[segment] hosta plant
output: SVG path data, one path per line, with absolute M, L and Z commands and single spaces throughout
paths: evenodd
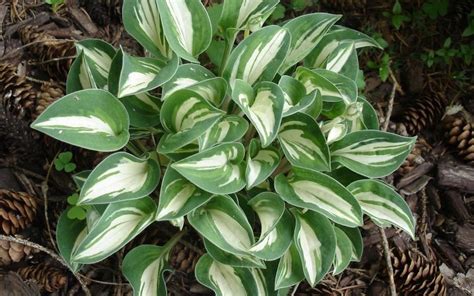
M 109 257 L 153 223 L 172 223 L 179 234 L 164 246 L 142 245 L 129 252 L 122 261 L 123 273 L 133 287 L 135 295 L 163 295 L 167 292 L 162 274 L 168 267 L 169 251 L 181 235 L 180 229 L 197 232 L 202 237 L 207 253 L 201 257 L 195 269 L 196 279 L 219 295 L 281 295 L 304 279 L 313 287 L 328 273 L 341 273 L 351 261 L 360 260 L 363 245 L 360 230 L 364 213 L 381 227 L 396 226 L 414 236 L 415 221 L 406 203 L 389 185 L 378 179 L 388 175 L 398 168 L 413 146 L 414 139 L 380 131 L 375 111 L 359 93 L 356 82 L 360 74 L 356 49 L 379 45 L 367 35 L 335 24 L 341 16 L 323 13 L 304 15 L 278 25 L 263 26 L 277 4 L 277 0 L 242 1 L 231 0 L 206 8 L 197 0 L 124 0 L 123 12 L 125 29 L 146 49 L 146 57 L 133 56 L 100 40 L 85 40 L 77 43 L 78 55 L 68 75 L 67 95 L 53 104 L 32 124 L 33 128 L 61 141 L 91 150 L 113 152 L 91 171 L 81 172 L 73 177 L 81 191 L 76 205 L 88 205 L 86 220 L 69 220 L 65 214 L 60 218 L 57 235 L 60 252 L 73 270 Z

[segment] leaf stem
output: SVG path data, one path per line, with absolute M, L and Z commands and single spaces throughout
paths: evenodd
M 222 76 L 223 73 L 226 65 L 234 44 L 237 33 L 236 32 L 232 32 L 230 38 L 226 32 L 225 35 L 225 44 L 224 51 L 221 62 L 220 67 L 219 75 Z
M 135 147 L 134 143 L 130 141 L 130 142 L 127 143 L 126 148 L 128 150 L 134 155 L 138 157 L 142 154 L 141 153 L 140 150 L 136 147 Z

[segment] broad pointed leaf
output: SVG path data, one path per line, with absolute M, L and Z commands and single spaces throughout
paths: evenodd
M 223 250 L 235 254 L 245 255 L 249 254 L 248 250 L 254 242 L 254 238 L 252 230 L 248 221 L 244 213 L 241 209 L 230 197 L 224 196 L 215 196 L 209 202 L 197 209 L 188 215 L 188 221 L 199 233 L 212 243 Z
M 133 287 L 134 296 L 163 295 L 167 295 L 166 286 L 163 274 L 165 270 L 169 269 L 169 260 L 170 252 L 177 242 L 181 237 L 180 234 L 169 241 L 164 246 L 144 245 L 137 246 L 129 252 L 127 254 L 123 260 L 122 267 L 123 274 Z
M 151 0 L 128 0 L 123 2 L 123 20 L 124 26 L 128 33 L 133 37 L 147 50 L 152 53 L 155 57 L 169 59 L 172 53 L 165 38 L 161 22 L 157 1 Z
M 120 100 L 127 110 L 130 118 L 130 123 L 132 126 L 141 128 L 154 127 L 160 123 L 160 110 L 161 102 L 158 98 L 153 96 L 148 93 L 141 93 L 130 96 L 122 98 Z
M 181 89 L 186 88 L 199 82 L 213 78 L 215 78 L 215 76 L 211 71 L 204 67 L 200 65 L 196 64 L 188 63 L 179 66 L 176 72 L 172 78 L 167 82 L 163 86 L 163 99 L 165 99 L 169 96 L 176 91 Z
M 290 246 L 282 257 L 280 258 L 276 275 L 275 280 L 275 288 L 279 289 L 292 286 L 302 281 L 305 277 L 301 260 L 299 256 L 298 251 L 293 241 Z
M 306 88 L 307 94 L 315 90 L 320 90 L 324 102 L 338 102 L 343 101 L 346 105 L 357 100 L 357 86 L 354 81 L 344 76 L 328 70 L 320 69 L 310 70 L 300 66 L 296 71 L 296 77 Z
M 98 88 L 95 82 L 89 65 L 84 53 L 80 52 L 77 56 L 72 65 L 68 74 L 66 85 L 66 93 L 69 94 L 81 90 L 90 89 L 94 89 Z
M 118 152 L 109 156 L 105 159 L 91 172 L 82 188 L 78 202 L 78 204 L 97 204 L 117 202 L 128 200 L 141 198 L 151 193 L 158 186 L 160 175 L 160 169 L 157 161 L 151 157 L 142 159 L 124 152 Z
M 290 35 L 287 30 L 277 26 L 268 26 L 252 34 L 237 46 L 232 52 L 226 65 L 222 76 L 227 80 L 233 89 L 236 80 L 240 79 L 252 85 L 259 80 L 271 81 L 277 73 L 288 51 L 290 39 Z
M 155 213 L 156 206 L 151 198 L 146 197 L 142 199 L 110 204 L 103 214 L 90 231 L 73 254 L 72 260 L 76 262 L 89 264 L 101 261 L 116 252 L 148 226 L 153 221 Z
M 275 260 L 281 257 L 287 250 L 290 246 L 292 240 L 294 228 L 294 223 L 293 218 L 288 211 L 284 211 L 282 216 L 277 223 L 274 228 L 267 233 L 262 232 L 262 234 L 257 242 L 249 249 L 256 257 L 261 258 L 265 260 Z M 262 225 L 263 223 L 262 218 L 260 218 Z M 263 230 L 263 224 L 262 227 Z
M 224 194 L 233 193 L 241 190 L 245 186 L 244 169 L 245 171 L 243 160 L 245 151 L 243 145 L 239 143 L 224 143 L 191 156 L 172 164 L 173 168 L 186 178 L 204 190 L 216 194 Z
M 181 89 L 169 96 L 162 106 L 160 118 L 163 126 L 169 133 L 162 137 L 158 146 L 158 150 L 162 153 L 170 153 L 190 143 L 206 132 L 206 131 L 224 115 L 222 111 L 214 107 L 198 93 L 185 89 Z
M 351 193 L 337 181 L 327 175 L 314 171 L 304 169 L 294 168 L 294 174 L 287 178 L 282 174 L 278 175 L 275 180 L 275 188 L 278 194 L 287 202 L 298 207 L 310 209 L 321 213 L 337 223 L 351 227 L 359 226 L 363 224 L 362 217 L 362 211 L 360 205 Z
M 244 296 L 256 296 L 265 295 L 267 294 L 262 294 L 255 279 L 251 269 L 245 268 L 234 267 L 220 263 L 207 254 L 204 254 L 199 260 L 195 268 L 195 275 L 197 280 L 203 285 L 213 290 L 217 296 L 235 295 Z
M 340 225 L 335 226 L 335 228 L 337 228 L 343 231 L 350 240 L 352 248 L 351 255 L 351 261 L 356 261 L 356 262 L 361 260 L 363 251 L 363 245 L 364 247 L 362 236 L 360 231 L 359 228 L 351 228 Z
M 214 125 L 209 129 L 198 139 L 200 148 L 200 150 L 204 150 L 211 147 L 222 143 L 229 142 L 234 142 L 240 140 L 244 136 L 247 131 L 249 127 L 249 123 L 245 119 L 240 116 L 232 115 L 227 115 L 222 118 L 218 123 Z
M 303 213 L 295 209 L 293 213 L 296 219 L 296 223 L 294 237 L 294 241 L 303 264 L 303 269 L 307 282 L 313 287 L 322 279 L 329 270 L 332 264 L 336 249 L 336 236 L 332 224 L 327 218 L 322 215 L 312 211 L 308 211 Z
M 213 196 L 209 193 L 200 189 L 183 177 L 172 168 L 168 167 L 164 176 L 161 187 L 160 196 L 156 218 L 156 220 L 173 220 L 182 217 L 208 201 Z
M 261 227 L 261 237 L 264 237 L 272 231 L 276 226 L 279 221 L 283 215 L 285 211 L 285 204 L 283 200 L 276 194 L 271 192 L 264 192 L 257 195 L 251 199 L 247 204 L 255 211 L 259 218 Z
M 161 60 L 156 58 L 140 57 L 133 57 L 120 50 L 116 55 L 112 63 L 111 75 L 109 77 L 109 90 L 120 98 L 148 91 L 157 88 L 172 78 L 178 67 L 178 60 L 175 55 L 172 60 Z
M 379 44 L 374 40 L 370 37 L 358 31 L 341 26 L 336 25 L 332 27 L 330 31 L 324 36 L 313 51 L 309 54 L 305 60 L 305 65 L 311 68 L 315 68 L 322 67 L 329 57 L 339 45 L 342 42 L 353 41 L 356 49 L 364 47 L 371 46 L 381 48 Z
M 318 171 L 331 170 L 329 149 L 326 143 L 324 136 L 315 120 L 308 115 L 302 113 L 298 113 L 283 119 L 278 136 L 279 141 L 286 157 L 292 165 Z
M 307 95 L 305 86 L 300 82 L 294 78 L 286 75 L 281 77 L 279 84 L 283 92 L 285 100 L 283 110 L 283 117 L 285 117 L 304 110 L 311 106 L 314 102 L 317 96 L 317 92 L 313 92 Z
M 352 246 L 351 241 L 345 233 L 345 232 L 336 227 L 334 227 L 336 238 L 336 247 L 334 261 L 334 267 L 333 274 L 336 275 L 340 273 L 346 269 L 349 264 L 351 260 L 352 254 Z
M 373 106 L 364 98 L 360 96 L 359 96 L 357 100 L 357 102 L 361 102 L 363 104 L 362 115 L 362 120 L 364 125 L 367 129 L 371 129 L 378 130 L 379 128 L 379 122 L 377 114 Z
M 249 145 L 248 150 L 247 158 L 246 177 L 246 188 L 249 189 L 253 187 L 258 185 L 266 180 L 274 171 L 277 168 L 281 158 L 280 153 L 277 149 L 271 146 L 265 147 L 267 148 L 262 148 L 260 143 L 257 139 L 252 139 Z
M 259 134 L 262 144 L 264 148 L 270 145 L 277 135 L 280 125 L 282 117 L 284 102 L 284 95 L 281 89 L 278 85 L 271 82 L 263 82 L 259 83 L 253 88 L 247 83 L 241 80 L 237 80 L 232 95 L 233 101 L 237 103 L 241 109 L 249 119 Z
M 288 29 L 292 36 L 291 41 L 290 50 L 280 71 L 280 74 L 285 73 L 289 68 L 305 58 L 315 47 L 327 32 L 339 19 L 341 15 L 335 15 L 324 13 L 313 13 L 294 18 L 284 25 L 284 28 Z
M 64 211 L 59 218 L 56 229 L 56 241 L 58 246 L 59 252 L 61 256 L 72 270 L 76 271 L 80 269 L 81 266 L 82 265 L 72 261 L 71 257 L 79 245 L 87 234 L 87 226 L 85 220 L 74 219 L 70 219 L 67 215 L 67 211 Z
M 78 53 L 78 57 L 72 66 L 67 78 L 67 93 L 71 93 L 77 91 L 85 89 L 94 88 L 102 89 L 106 87 L 112 60 L 115 55 L 116 51 L 111 45 L 103 41 L 95 39 L 87 39 L 76 43 L 76 48 Z
M 364 130 L 351 133 L 340 140 L 331 145 L 330 149 L 331 151 L 332 161 L 337 162 L 357 173 L 369 177 L 382 177 L 390 174 L 398 168 L 405 159 L 414 146 L 415 139 L 385 132 L 372 130 Z
M 340 73 L 346 65 L 351 58 L 356 49 L 355 48 L 355 43 L 351 41 L 346 42 L 341 42 L 335 50 L 330 54 L 326 63 L 325 69 L 336 73 Z
M 210 19 L 204 6 L 199 0 L 156 0 L 158 6 L 161 19 L 165 36 L 170 46 L 177 55 L 191 62 L 197 62 L 196 56 L 205 51 L 211 42 L 212 36 L 212 31 Z
M 387 227 L 391 225 L 394 225 L 402 229 L 406 232 L 413 238 L 415 238 L 415 220 L 406 201 L 395 191 L 387 185 L 377 180 L 366 179 L 353 182 L 347 187 L 358 200 L 364 212 L 378 225 L 382 227 Z
M 257 268 L 266 268 L 265 264 L 262 260 L 255 256 L 249 254 L 245 254 L 245 255 L 226 252 L 210 242 L 208 239 L 204 239 L 205 248 L 210 256 L 214 259 L 223 264 L 230 265 L 234 267 Z
M 77 146 L 97 151 L 115 151 L 125 146 L 129 139 L 129 120 L 128 115 L 123 105 L 114 96 L 107 92 L 102 90 L 83 90 L 65 96 L 52 104 L 32 123 L 31 127 L 61 141 Z
M 238 30 L 243 29 L 250 29 L 265 20 L 265 16 L 274 9 L 278 2 L 277 0 L 251 0 L 253 1 L 245 0 L 244 1 L 238 0 L 226 0 L 222 10 L 221 18 L 219 22 L 220 26 L 224 29 L 234 29 Z

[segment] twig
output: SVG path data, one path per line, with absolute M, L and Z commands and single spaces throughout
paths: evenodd
M 54 161 L 57 157 L 59 154 L 59 150 L 54 157 L 52 162 L 50 163 L 45 180 L 41 183 L 41 189 L 44 201 L 43 208 L 44 208 L 44 212 L 45 220 L 49 238 L 53 247 L 58 251 L 56 245 L 56 244 L 53 238 L 49 221 L 48 210 L 48 183 L 53 165 Z
M 384 229 L 380 227 L 379 230 L 382 240 L 387 268 L 388 276 L 389 274 L 389 280 L 391 295 L 393 296 L 397 296 L 396 288 L 395 284 L 393 268 L 390 257 L 391 251 L 390 251 L 387 237 L 386 237 Z
M 60 61 L 73 59 L 77 57 L 75 56 L 67 56 L 63 57 L 53 58 L 48 60 L 37 62 L 30 62 L 29 65 L 35 65 L 33 66 L 40 65 L 56 62 Z
M 389 246 L 387 237 L 384 229 L 380 227 L 379 230 L 383 245 L 384 250 L 384 254 L 387 266 L 387 271 L 389 275 L 389 280 L 391 295 L 396 296 L 397 295 L 394 277 L 393 267 L 391 261 L 391 252 Z M 393 83 L 392 91 L 391 92 L 385 120 L 383 127 L 383 131 L 387 131 L 390 120 L 392 114 L 395 96 L 397 88 L 402 94 L 403 92 L 396 78 L 391 69 L 389 69 L 389 73 Z
M 87 296 L 92 296 L 91 292 L 90 292 L 85 283 L 79 275 L 72 271 L 66 262 L 52 250 L 49 249 L 43 246 L 27 240 L 18 238 L 11 236 L 0 235 L 0 240 L 5 241 L 12 242 L 27 246 L 36 249 L 45 253 L 46 253 L 65 267 L 69 270 L 70 270 L 73 275 L 81 285 L 82 289 Z

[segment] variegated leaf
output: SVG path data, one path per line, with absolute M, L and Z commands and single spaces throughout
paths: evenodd
M 303 213 L 295 209 L 293 211 L 296 221 L 294 236 L 294 242 L 297 248 L 301 261 L 304 262 L 303 269 L 305 277 L 309 284 L 313 287 L 324 277 L 331 267 L 335 255 L 336 245 L 336 236 L 332 224 L 327 218 L 322 215 L 312 211 L 307 211 Z
M 133 296 L 167 295 L 167 291 L 163 273 L 168 267 L 169 253 L 170 249 L 159 246 L 149 245 L 141 245 L 131 250 L 125 257 L 122 263 L 122 270 L 123 274 L 133 287 Z
M 148 195 L 157 187 L 160 177 L 160 169 L 157 161 L 149 156 L 144 159 L 138 158 L 130 154 L 123 152 L 117 152 L 104 159 L 91 173 L 88 177 L 82 189 L 77 204 L 98 204 L 118 202 L 128 200 L 141 198 Z
M 111 72 L 108 83 L 109 90 L 120 98 L 148 91 L 157 88 L 172 78 L 178 67 L 178 59 L 175 55 L 171 60 L 161 60 L 156 58 L 140 57 L 134 57 L 127 54 L 122 50 L 119 50 L 114 58 L 112 62 Z
M 277 26 L 268 26 L 252 34 L 237 46 L 232 52 L 224 69 L 223 76 L 229 83 L 232 89 L 237 79 L 240 79 L 252 85 L 259 80 L 271 81 L 277 73 L 287 54 L 291 37 L 287 30 Z
M 165 100 L 176 91 L 185 88 L 194 91 L 210 102 L 215 106 L 220 106 L 227 92 L 227 82 L 221 77 L 214 77 L 214 74 L 205 68 L 195 64 L 186 64 L 179 67 L 178 71 L 172 79 L 165 84 L 163 88 L 165 94 L 163 98 Z
M 262 144 L 264 148 L 270 145 L 277 135 L 280 125 L 282 117 L 284 102 L 284 95 L 281 89 L 277 84 L 270 82 L 263 82 L 256 84 L 254 88 L 253 88 L 247 83 L 241 80 L 237 80 L 232 93 L 232 100 L 238 104 L 241 109 L 249 119 L 259 134 Z
M 200 150 L 204 150 L 213 146 L 226 142 L 234 142 L 240 140 L 244 136 L 247 131 L 249 127 L 249 123 L 245 119 L 240 116 L 232 115 L 226 115 L 216 124 L 209 129 L 198 139 L 199 145 Z
M 225 251 L 239 255 L 249 255 L 248 251 L 254 242 L 254 238 L 252 229 L 243 211 L 230 197 L 218 195 L 212 198 L 209 202 L 197 209 L 188 215 L 188 221 L 199 233 L 213 244 Z
M 122 268 L 123 274 L 133 287 L 134 296 L 143 296 L 166 295 L 167 293 L 163 272 L 169 268 L 169 258 L 171 249 L 181 237 L 178 235 L 169 241 L 163 246 L 145 245 L 141 245 L 131 250 L 124 258 L 122 264 Z
M 77 188 L 80 189 L 82 188 L 84 184 L 91 172 L 91 170 L 84 170 L 80 172 L 72 175 L 72 179 Z
M 293 241 L 290 246 L 282 257 L 280 258 L 277 270 L 275 281 L 275 288 L 279 289 L 292 286 L 302 281 L 305 277 L 301 260 L 299 256 L 298 251 Z
M 234 267 L 220 263 L 207 254 L 201 256 L 201 257 L 196 265 L 195 272 L 196 279 L 203 285 L 213 290 L 216 296 L 229 296 L 233 295 L 246 296 L 254 296 L 267 295 L 265 292 L 265 285 L 260 280 L 260 277 L 256 278 L 260 281 L 256 282 L 256 281 L 253 269 Z
M 259 28 L 263 22 L 268 17 L 269 13 L 273 11 L 274 7 L 278 4 L 278 0 L 226 0 L 224 3 L 221 16 L 219 23 L 224 30 L 229 29 L 233 29 L 237 30 L 244 29 L 249 29 L 253 30 Z
M 332 27 L 330 31 L 324 36 L 314 49 L 307 57 L 305 60 L 305 65 L 311 68 L 317 68 L 322 67 L 329 57 L 339 45 L 342 42 L 353 41 L 356 49 L 364 47 L 372 46 L 376 47 L 381 48 L 379 44 L 374 40 L 370 37 L 358 31 L 341 26 L 336 25 Z
M 122 98 L 120 100 L 127 110 L 130 118 L 130 124 L 135 127 L 143 128 L 154 127 L 160 123 L 160 110 L 161 102 L 158 97 L 153 96 L 148 93 L 140 93 L 134 95 Z
M 364 97 L 361 96 L 360 95 L 356 101 L 362 103 L 363 106 L 362 111 L 362 117 L 363 125 L 368 129 L 379 130 L 379 122 L 378 118 L 377 113 L 374 108 Z
M 136 40 L 147 50 L 152 53 L 155 57 L 167 59 L 170 59 L 172 54 L 171 50 L 165 38 L 163 30 L 157 1 L 153 0 L 128 0 L 123 2 L 123 23 L 126 30 Z
M 331 169 L 329 149 L 326 143 L 324 136 L 315 120 L 308 115 L 302 113 L 298 113 L 283 119 L 278 136 L 279 141 L 286 157 L 292 165 L 318 171 L 326 171 Z
M 343 138 L 330 146 L 332 161 L 337 162 L 357 173 L 369 177 L 382 177 L 390 174 L 398 168 L 412 149 L 416 138 L 405 137 L 385 132 L 372 130 L 364 130 L 351 133 L 347 135 Z
M 293 174 L 286 178 L 283 174 L 278 175 L 275 180 L 275 188 L 277 192 L 284 200 L 293 205 L 319 212 L 326 216 L 337 223 L 351 227 L 361 226 L 363 224 L 361 207 L 352 194 L 336 180 L 322 173 L 298 168 L 293 168 Z
M 173 169 L 173 168 L 168 167 L 164 176 L 161 187 L 159 203 L 156 218 L 156 220 L 173 220 L 182 217 L 201 205 L 205 203 L 211 198 L 211 194 L 198 188 L 179 174 Z
M 210 242 L 208 239 L 204 239 L 205 248 L 208 254 L 214 259 L 223 264 L 229 265 L 234 267 L 255 268 L 266 268 L 265 263 L 259 258 L 253 255 L 249 254 L 245 254 L 245 255 L 226 252 Z
M 336 238 L 336 248 L 335 252 L 334 263 L 333 262 L 334 267 L 333 274 L 336 275 L 340 273 L 345 270 L 351 261 L 352 251 L 351 247 L 352 247 L 351 241 L 345 233 L 345 232 L 336 227 L 334 227 L 335 234 Z
M 76 43 L 76 48 L 79 55 L 68 74 L 67 87 L 67 93 L 70 93 L 84 89 L 93 88 L 97 88 L 102 89 L 106 87 L 112 60 L 115 55 L 116 51 L 111 45 L 101 40 L 95 39 L 86 39 Z
M 335 15 L 324 13 L 313 13 L 294 18 L 284 25 L 284 28 L 288 29 L 292 36 L 291 41 L 290 50 L 280 71 L 280 74 L 284 74 L 289 68 L 305 58 L 314 48 L 331 27 L 340 19 L 340 15 Z
M 250 143 L 248 148 L 247 159 L 247 164 L 245 178 L 246 176 L 246 188 L 249 189 L 253 187 L 258 185 L 266 180 L 274 171 L 277 168 L 281 158 L 280 153 L 277 149 L 271 146 L 265 147 L 267 148 L 262 148 L 260 142 L 256 139 L 252 139 Z
M 156 205 L 151 198 L 147 197 L 141 199 L 110 204 L 97 222 L 87 235 L 73 254 L 72 260 L 76 262 L 89 264 L 101 261 L 116 252 L 148 226 L 149 224 L 153 222 L 156 209 Z
M 357 101 L 357 86 L 354 81 L 344 76 L 328 70 L 320 69 L 309 70 L 309 69 L 303 67 L 299 67 L 296 71 L 296 78 L 305 86 L 307 93 L 309 93 L 315 90 L 320 90 L 324 102 L 339 102 L 341 101 L 347 104 Z
M 355 43 L 351 41 L 341 42 L 335 50 L 330 54 L 326 63 L 325 69 L 336 73 L 340 73 L 343 69 L 346 64 L 350 59 L 355 51 Z
M 84 53 L 80 52 L 77 56 L 72 65 L 68 74 L 66 85 L 66 93 L 70 94 L 77 91 L 87 89 L 93 89 L 98 88 L 94 80 L 93 76 L 91 72 L 91 68 L 89 65 Z
M 415 220 L 407 203 L 397 192 L 387 185 L 377 180 L 366 179 L 353 182 L 347 187 L 358 200 L 364 212 L 378 225 L 382 227 L 387 227 L 391 225 L 394 225 L 402 229 L 410 235 L 414 240 L 415 236 Z
M 245 180 L 244 175 L 245 165 L 243 162 L 245 150 L 242 144 L 238 143 L 225 143 L 208 149 L 174 163 L 171 166 L 182 175 L 196 185 L 206 191 L 216 194 L 225 194 L 238 192 L 245 187 Z
M 162 153 L 170 153 L 192 142 L 202 135 L 223 116 L 223 112 L 213 106 L 199 94 L 193 91 L 186 89 L 181 89 L 169 96 L 162 106 L 160 118 L 163 126 L 168 133 L 162 137 L 158 146 L 158 150 Z
M 278 84 L 281 88 L 283 92 L 285 101 L 284 102 L 283 113 L 283 117 L 285 117 L 304 110 L 311 106 L 314 102 L 317 96 L 317 91 L 306 94 L 306 89 L 303 84 L 294 78 L 286 75 L 282 76 Z
M 71 269 L 71 270 L 76 271 L 80 269 L 81 265 L 71 260 L 72 253 L 74 252 L 87 234 L 87 226 L 85 220 L 74 219 L 70 219 L 67 215 L 67 211 L 64 211 L 59 218 L 57 223 L 56 232 L 56 240 L 60 255 L 65 261 Z
M 294 227 L 294 223 L 293 219 L 291 215 L 288 211 L 284 211 L 282 216 L 272 230 L 266 233 L 262 232 L 259 239 L 250 249 L 251 253 L 257 257 L 266 260 L 275 260 L 281 257 L 287 250 L 289 248 L 292 241 Z M 262 215 L 260 215 L 260 220 L 262 224 L 262 230 L 263 226 Z
M 200 65 L 196 64 L 188 63 L 179 66 L 176 72 L 172 78 L 167 82 L 163 86 L 163 100 L 164 100 L 173 93 L 178 90 L 186 88 L 199 82 L 213 78 L 215 78 L 215 76 L 211 71 L 204 67 Z
M 199 0 L 156 0 L 159 10 L 160 16 L 162 21 L 164 33 L 170 46 L 176 54 L 186 60 L 193 62 L 198 62 L 195 57 L 206 50 L 210 43 L 212 38 L 212 31 L 210 19 L 204 6 Z
M 257 195 L 250 200 L 248 204 L 258 216 L 260 221 L 261 229 L 261 233 L 260 237 L 264 237 L 272 231 L 276 226 L 279 221 L 282 217 L 285 211 L 285 204 L 283 200 L 276 194 L 271 192 L 264 192 Z
M 362 236 L 360 231 L 359 228 L 351 228 L 340 225 L 336 225 L 335 228 L 339 228 L 338 229 L 343 231 L 349 239 L 351 243 L 351 261 L 355 261 L 357 262 L 361 260 L 363 251 L 363 245 L 364 247 Z
M 90 89 L 76 92 L 65 96 L 52 104 L 32 123 L 31 127 L 52 137 L 66 143 L 92 150 L 99 151 L 115 151 L 125 146 L 129 139 L 129 118 L 126 110 L 116 97 L 105 91 L 101 90 L 95 90 Z

